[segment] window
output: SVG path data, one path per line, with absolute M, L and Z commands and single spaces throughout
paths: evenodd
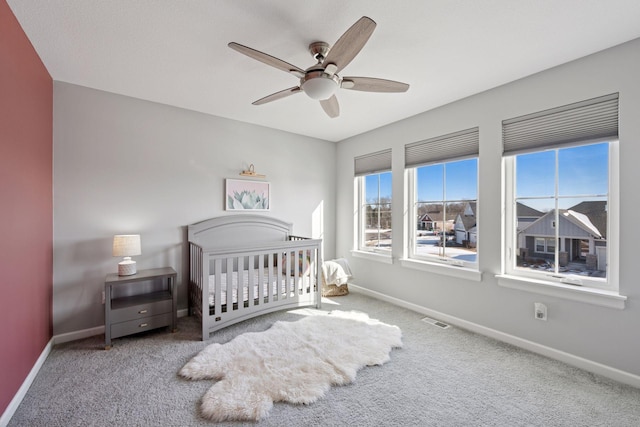
M 517 155 L 511 160 L 514 164 L 513 173 L 515 204 L 525 207 L 531 216 L 533 210 L 537 211 L 538 218 L 515 232 L 519 256 L 515 261 L 516 268 L 548 272 L 554 274 L 577 275 L 588 278 L 606 278 L 607 272 L 606 250 L 608 232 L 609 142 L 548 150 L 534 153 Z M 513 226 L 517 227 L 518 221 L 517 217 Z
M 477 269 L 478 227 L 477 202 L 478 172 L 478 128 L 446 135 L 405 146 L 405 161 L 409 185 L 409 206 L 410 218 L 408 242 L 408 254 L 411 259 L 468 267 Z
M 391 160 L 391 149 L 355 158 L 356 192 L 358 218 L 356 228 L 356 246 L 359 251 L 376 252 L 387 255 L 391 255 L 392 237 L 392 185 Z
M 361 211 L 364 213 L 364 218 L 361 249 L 371 250 L 372 249 L 383 249 L 390 250 L 392 238 L 391 209 L 391 172 L 385 172 L 363 176 L 363 190 L 364 198 Z
M 555 238 L 543 238 L 535 237 L 535 252 L 543 254 L 555 254 Z
M 617 242 L 617 232 L 612 226 L 612 219 L 617 213 L 616 187 L 611 182 L 617 182 L 617 94 L 615 94 L 503 122 L 506 212 L 505 218 L 505 273 L 549 281 L 617 291 L 617 285 L 613 279 L 617 269 L 615 253 Z

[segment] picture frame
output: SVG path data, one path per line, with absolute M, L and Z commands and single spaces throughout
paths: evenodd
M 230 179 L 225 179 L 225 210 L 230 211 L 270 211 L 270 183 L 265 181 Z

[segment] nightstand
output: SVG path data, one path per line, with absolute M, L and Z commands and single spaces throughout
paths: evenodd
M 120 276 L 116 273 L 107 275 L 105 282 L 105 349 L 110 349 L 112 339 L 152 329 L 169 326 L 172 332 L 177 331 L 177 273 L 173 268 L 168 267 L 154 269 L 140 270 L 136 274 L 127 276 Z M 153 281 L 163 281 L 163 288 L 159 290 L 136 292 L 133 288 L 133 295 L 114 296 L 118 288 L 138 282 L 150 282 Z M 129 286 L 127 290 L 131 290 L 133 286 Z

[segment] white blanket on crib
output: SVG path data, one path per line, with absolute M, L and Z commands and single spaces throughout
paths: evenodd
M 326 286 L 327 285 L 335 284 L 339 286 L 347 283 L 352 276 L 352 273 L 349 267 L 347 259 L 342 258 L 326 261 L 322 264 L 322 271 Z

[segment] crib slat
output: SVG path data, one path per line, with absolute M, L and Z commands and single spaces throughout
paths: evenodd
M 227 314 L 233 310 L 233 283 L 234 279 L 233 258 L 228 256 L 226 259 L 226 308 Z
M 248 255 L 248 293 L 247 306 L 249 310 L 254 304 L 255 298 L 255 275 L 256 255 Z
M 306 292 L 307 283 L 311 273 L 310 264 L 311 250 L 304 250 L 303 267 L 303 276 L 301 279 L 300 284 L 298 288 L 298 294 L 301 295 L 305 294 Z
M 222 259 L 215 259 L 214 264 L 214 284 L 213 282 L 214 290 L 213 289 L 214 297 L 214 309 L 215 317 L 218 318 L 222 315 L 222 304 L 223 306 L 222 297 Z M 208 294 L 202 297 L 204 298 L 208 298 Z
M 258 263 L 259 267 L 258 274 L 258 292 L 257 305 L 263 305 L 265 298 L 265 286 L 264 269 L 265 265 L 264 254 L 260 254 Z
M 245 265 L 244 266 L 245 256 L 238 256 L 237 261 L 237 266 L 238 284 L 236 290 L 237 311 L 244 311 L 245 292 L 248 281 L 246 275 L 245 277 L 246 272 Z
M 288 276 L 286 280 L 287 284 L 287 288 L 285 293 L 289 298 L 294 288 L 294 284 L 297 280 L 298 271 L 297 264 L 298 257 L 298 253 L 299 252 L 295 251 L 291 253 L 291 268 L 287 270 L 287 276 Z
M 269 253 L 268 268 L 268 275 L 267 280 L 265 284 L 266 288 L 266 304 L 273 302 L 274 298 L 273 294 L 274 294 L 273 286 L 272 285 L 274 281 L 274 264 L 278 262 L 274 257 L 274 253 Z
M 282 273 L 283 276 L 281 281 L 277 282 L 280 284 L 279 292 L 283 300 L 288 298 L 288 289 L 290 285 L 289 283 L 290 277 L 291 266 L 293 261 L 292 258 L 293 253 L 286 253 L 286 258 L 283 259 L 285 265 L 283 266 Z
M 278 257 L 278 268 L 276 272 L 276 276 L 271 283 L 275 283 L 273 294 L 273 301 L 280 301 L 281 299 L 283 289 L 282 288 L 282 271 L 286 266 L 286 262 L 283 263 L 284 260 L 281 253 L 275 255 Z

